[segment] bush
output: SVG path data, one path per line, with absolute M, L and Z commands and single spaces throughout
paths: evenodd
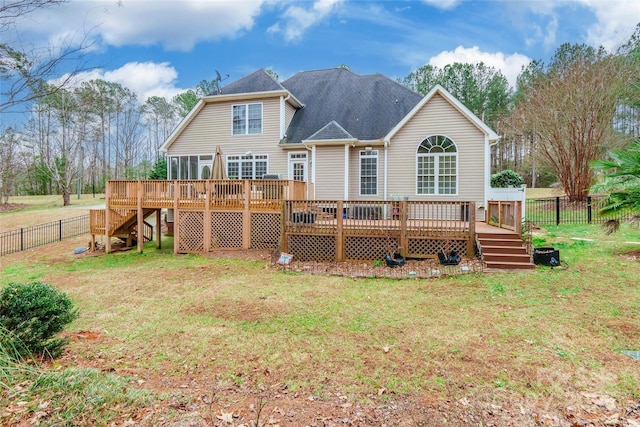
M 508 169 L 492 175 L 490 181 L 491 187 L 496 188 L 502 188 L 519 187 L 523 185 L 524 181 L 523 177 L 513 170 Z
M 20 357 L 32 355 L 49 355 L 53 357 L 59 356 L 67 342 L 65 338 L 53 338 L 68 324 L 78 317 L 78 312 L 70 298 L 66 294 L 40 282 L 35 282 L 28 284 L 11 284 L 3 290 L 0 296 L 0 327 L 8 333 L 0 335 L 0 345 L 5 348 L 14 348 L 16 353 Z

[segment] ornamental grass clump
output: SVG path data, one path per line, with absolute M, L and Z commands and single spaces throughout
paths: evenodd
M 66 294 L 46 284 L 38 282 L 24 284 L 11 284 L 0 292 L 0 328 L 6 333 L 0 334 L 0 346 L 13 349 L 13 353 L 19 358 L 32 355 L 56 357 L 60 355 L 67 342 L 65 338 L 56 337 L 67 325 L 78 317 L 78 310 Z

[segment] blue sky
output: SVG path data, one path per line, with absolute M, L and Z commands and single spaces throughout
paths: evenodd
M 490 1 L 429 0 L 418 1 L 314 0 L 303 1 L 251 0 L 175 0 L 71 0 L 66 4 L 37 12 L 18 22 L 18 34 L 24 48 L 74 42 L 87 35 L 94 43 L 86 61 L 91 70 L 81 74 L 81 79 L 101 78 L 118 82 L 136 91 L 142 100 L 151 95 L 170 97 L 196 85 L 201 79 L 214 79 L 216 69 L 231 82 L 260 68 L 270 68 L 284 79 L 299 71 L 335 67 L 343 63 L 359 74 L 381 73 L 393 78 L 402 78 L 426 63 L 441 66 L 454 62 L 483 62 L 501 69 L 512 83 L 522 67 L 533 59 L 547 60 L 562 42 L 573 42 L 602 45 L 611 50 L 628 40 L 640 18 L 640 0 Z

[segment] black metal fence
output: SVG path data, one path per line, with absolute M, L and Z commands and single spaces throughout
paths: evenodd
M 595 195 L 593 196 L 588 196 L 587 200 L 580 202 L 570 202 L 568 196 L 533 199 L 527 199 L 525 215 L 527 220 L 539 225 L 550 224 L 558 225 L 563 224 L 596 223 L 603 223 L 609 220 L 614 219 L 623 221 L 631 218 L 631 212 L 627 211 L 604 217 L 598 215 L 599 209 L 604 205 L 607 195 Z
M 88 233 L 89 231 L 89 214 L 72 218 L 55 221 L 34 226 L 9 231 L 0 233 L 0 256 L 18 252 L 62 240 L 68 238 Z

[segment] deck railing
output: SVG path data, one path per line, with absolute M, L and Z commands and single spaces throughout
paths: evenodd
M 106 190 L 107 205 L 111 207 L 137 208 L 139 199 L 142 208 L 169 208 L 190 209 L 203 209 L 207 206 L 212 209 L 239 210 L 244 209 L 247 202 L 251 206 L 251 210 L 276 210 L 281 209 L 282 200 L 306 199 L 306 183 L 292 180 L 176 180 L 166 181 L 154 180 L 152 181 L 109 181 Z
M 473 240 L 475 236 L 475 203 L 469 202 L 397 201 L 357 201 L 298 200 L 284 202 L 283 235 L 283 250 L 297 250 L 288 243 L 312 252 L 319 258 L 332 258 L 338 261 L 360 259 L 369 259 L 373 245 L 379 250 L 399 250 L 402 254 L 417 257 L 436 254 L 439 249 L 453 245 L 471 256 L 473 255 Z M 308 242 L 301 240 L 308 236 Z
M 521 233 L 522 225 L 522 202 L 518 201 L 488 201 L 486 223 L 514 231 L 519 234 Z

